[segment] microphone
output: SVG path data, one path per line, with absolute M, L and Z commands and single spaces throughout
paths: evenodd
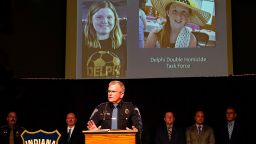
M 90 117 L 91 120 L 92 118 L 97 111 L 98 113 L 98 109 L 96 107 Z
M 135 106 L 134 110 L 137 111 L 139 116 L 141 116 L 138 108 L 136 107 Z

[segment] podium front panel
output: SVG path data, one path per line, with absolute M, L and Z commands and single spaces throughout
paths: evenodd
M 136 140 L 136 134 L 134 133 L 86 133 L 85 136 L 85 143 L 88 144 L 135 144 Z

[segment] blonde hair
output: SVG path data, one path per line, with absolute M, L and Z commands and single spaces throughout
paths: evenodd
M 125 86 L 123 82 L 116 80 L 114 80 L 110 82 L 109 85 L 109 86 L 117 84 L 121 87 L 123 91 L 121 92 L 124 93 L 125 91 Z
M 160 47 L 163 48 L 168 48 L 170 45 L 170 39 L 171 27 L 169 18 L 166 13 L 166 17 L 165 17 L 167 21 L 166 22 L 164 25 L 162 30 L 157 33 L 158 40 L 159 38 L 160 40 Z M 170 3 L 165 7 L 165 11 L 168 11 L 172 3 Z M 189 9 L 189 13 L 191 14 L 192 13 L 191 9 Z
M 122 43 L 123 36 L 119 23 L 119 18 L 115 8 L 114 8 L 113 4 L 109 1 L 98 1 L 100 2 L 95 2 L 95 3 L 91 5 L 88 11 L 87 17 L 87 21 L 85 25 L 84 29 L 85 45 L 91 48 L 101 48 L 101 46 L 98 39 L 97 38 L 96 32 L 93 26 L 92 18 L 95 13 L 99 10 L 103 8 L 108 8 L 112 10 L 114 14 L 115 18 L 115 24 L 113 29 L 110 33 L 110 37 L 112 41 L 112 48 L 114 48 L 115 49 L 120 47 Z

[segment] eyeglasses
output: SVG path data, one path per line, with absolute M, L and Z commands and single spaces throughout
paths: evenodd
M 112 94 L 116 93 L 120 93 L 123 94 L 123 92 L 115 91 L 111 90 L 107 90 L 107 93 L 112 93 Z

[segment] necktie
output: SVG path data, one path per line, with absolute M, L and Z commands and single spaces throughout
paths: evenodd
M 202 126 L 200 124 L 198 127 L 198 134 L 200 135 L 202 131 Z
M 68 132 L 68 143 L 71 137 L 71 127 Z
M 231 139 L 232 131 L 232 123 L 230 121 L 228 124 L 228 127 L 229 139 Z
M 14 132 L 13 128 L 10 128 L 9 142 L 9 144 L 14 144 Z
M 168 136 L 170 142 L 171 140 L 172 130 L 172 126 L 169 126 L 168 129 Z
M 111 129 L 117 129 L 117 116 L 118 112 L 117 105 L 114 105 L 114 108 L 112 112 L 112 116 Z

